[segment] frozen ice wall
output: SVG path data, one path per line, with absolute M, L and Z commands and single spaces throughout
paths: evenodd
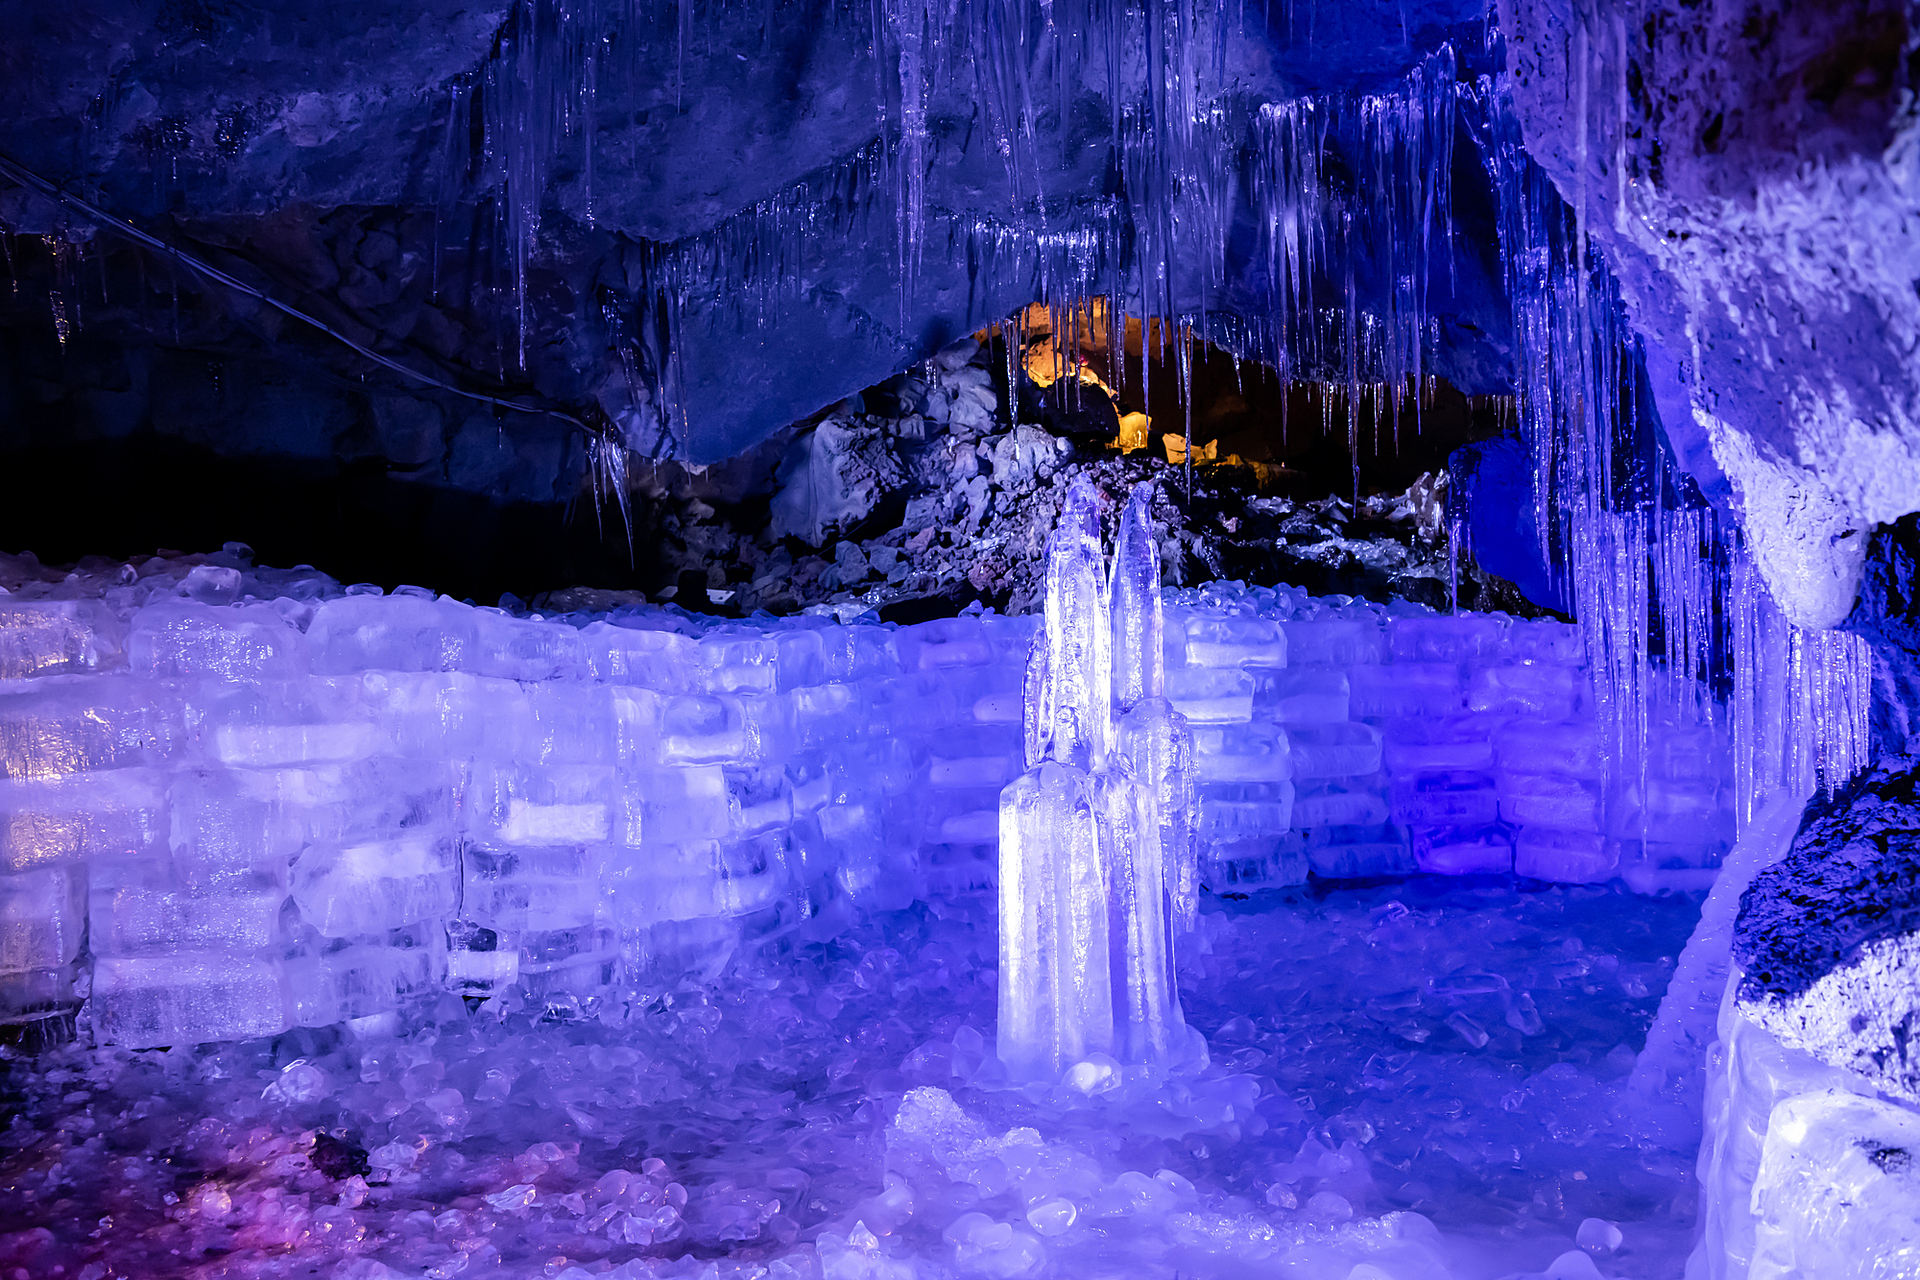
M 1034 620 L 971 615 L 903 628 L 803 618 L 732 623 L 651 609 L 545 619 L 468 606 L 409 588 L 387 595 L 306 574 L 200 565 L 184 576 L 142 568 L 24 585 L 0 599 L 0 1008 L 12 1035 L 60 1034 L 88 996 L 94 1036 L 128 1046 L 219 1039 L 384 1015 L 455 992 L 579 1010 L 661 965 L 717 964 L 741 938 L 834 930 L 852 909 L 994 883 L 1003 788 L 1027 768 L 1021 696 Z M 1732 828 L 1726 745 L 1713 725 L 1676 729 L 1643 775 L 1605 788 L 1584 653 L 1570 627 L 1219 584 L 1168 595 L 1160 628 L 1166 699 L 1193 726 L 1197 881 L 1219 892 L 1333 877 L 1513 870 L 1546 879 L 1687 883 L 1710 874 Z M 1121 732 L 1152 699 L 1138 640 L 1111 640 L 1115 684 L 1083 696 L 1122 707 Z M 1135 568 L 1110 584 L 1125 636 L 1152 635 Z M 1188 871 L 1163 868 L 1179 902 Z
M 1731 1280 L 1735 1277 L 1864 1277 L 1905 1273 L 1920 1233 L 1920 1180 L 1913 1171 L 1911 1152 L 1920 1147 L 1920 1108 L 1888 1097 L 1859 1074 L 1829 1064 L 1783 1042 L 1740 1014 L 1731 993 L 1741 977 L 1736 971 L 1720 1009 L 1719 1039 L 1709 1055 L 1705 1139 L 1700 1157 L 1703 1232 L 1687 1274 L 1697 1280 Z

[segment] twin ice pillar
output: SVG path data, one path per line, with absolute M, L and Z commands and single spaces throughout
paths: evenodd
M 1048 548 L 1044 625 L 1030 653 L 1025 692 L 1026 772 L 1003 790 L 1000 805 L 999 898 L 1000 944 L 998 1054 L 1015 1077 L 1057 1079 L 1062 1070 L 1099 1052 L 1130 1064 L 1167 1064 L 1185 1037 L 1171 960 L 1173 937 L 1192 928 L 1197 907 L 1197 856 L 1193 827 L 1192 738 L 1186 722 L 1164 697 L 1163 626 L 1158 548 L 1149 513 L 1150 483 L 1135 487 L 1121 515 L 1110 576 L 1102 546 L 1098 492 L 1083 479 L 1071 488 Z

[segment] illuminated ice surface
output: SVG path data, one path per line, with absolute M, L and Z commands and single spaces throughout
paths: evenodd
M 0 987 L 12 1018 L 78 1016 L 82 1048 L 8 1057 L 0 1171 L 0 1277 L 567 1275 L 992 1276 L 1676 1276 L 1693 1241 L 1698 1103 L 1667 1090 L 1629 1092 L 1639 1046 L 1698 911 L 1690 896 L 1634 896 L 1613 875 L 1672 891 L 1711 876 L 1733 824 L 1721 731 L 1660 721 L 1633 786 L 1602 786 L 1579 636 L 1572 627 L 1216 584 L 1168 602 L 1163 640 L 1170 701 L 1192 722 L 1206 895 L 1176 950 L 1183 1021 L 1211 1043 L 1211 1063 L 1170 1076 L 1089 1053 L 1036 1083 L 1009 1084 L 992 1052 L 1000 1003 L 991 806 L 1022 755 L 1019 679 L 1032 622 L 969 616 L 900 629 L 799 619 L 741 629 L 654 611 L 547 623 L 404 591 L 387 596 L 210 565 L 167 566 L 84 599 L 71 579 L 19 591 L 6 713 Z M 1370 887 L 1302 886 L 1309 869 L 1382 877 Z
M 406 1034 L 316 1029 L 196 1051 L 69 1050 L 0 1062 L 8 1122 L 0 1171 L 0 1276 L 529 1276 L 757 1274 L 839 1277 L 953 1275 L 1422 1277 L 1592 1274 L 1575 1240 L 1589 1242 L 1601 1275 L 1674 1277 L 1690 1244 L 1694 1205 L 1691 1151 L 1632 1136 L 1625 1081 L 1697 909 L 1690 901 L 1573 885 L 1521 892 L 1506 882 L 1420 878 L 1396 884 L 1206 900 L 1180 976 L 1187 1018 L 1210 1039 L 1213 1063 L 1197 1077 L 1115 1090 L 1094 1070 L 1063 1086 L 1006 1087 L 989 1064 L 996 1007 L 992 896 L 970 893 L 871 918 L 824 943 L 791 933 L 706 982 L 674 981 L 585 1023 L 547 1024 L 446 998 Z

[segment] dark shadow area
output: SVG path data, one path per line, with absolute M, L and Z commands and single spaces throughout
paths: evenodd
M 70 563 L 90 554 L 122 558 L 148 555 L 160 547 L 189 551 L 217 549 L 224 541 L 246 542 L 263 565 L 312 565 L 345 582 L 372 582 L 388 589 L 408 582 L 489 605 L 507 591 L 522 597 L 579 583 L 626 588 L 634 579 L 617 511 L 605 513 L 613 525 L 603 535 L 590 508 L 569 510 L 560 504 L 494 503 L 467 493 L 394 478 L 379 461 L 338 467 L 283 459 L 235 459 L 161 437 L 142 435 L 112 442 L 10 451 L 3 463 L 18 480 L 0 510 L 0 550 L 33 552 L 46 564 Z

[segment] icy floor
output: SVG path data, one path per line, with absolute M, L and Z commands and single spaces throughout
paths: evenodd
M 1075 1087 L 1015 1091 L 993 1082 L 994 934 L 990 902 L 973 898 L 884 916 L 822 945 L 790 938 L 702 987 L 686 981 L 619 1017 L 559 1026 L 447 1004 L 408 1036 L 305 1034 L 196 1051 L 80 1051 L 0 1059 L 0 1277 L 333 1276 L 731 1276 L 1291 1276 L 1362 1280 L 1595 1273 L 1569 1253 L 1585 1218 L 1619 1223 L 1617 1252 L 1596 1223 L 1584 1235 L 1604 1276 L 1678 1276 L 1694 1217 L 1691 1153 L 1636 1148 L 1623 1086 L 1698 906 L 1592 886 L 1538 890 L 1449 879 L 1211 902 L 1181 967 L 1187 1016 L 1212 1042 L 1212 1067 L 1193 1081 L 1126 1080 L 1083 1069 Z

